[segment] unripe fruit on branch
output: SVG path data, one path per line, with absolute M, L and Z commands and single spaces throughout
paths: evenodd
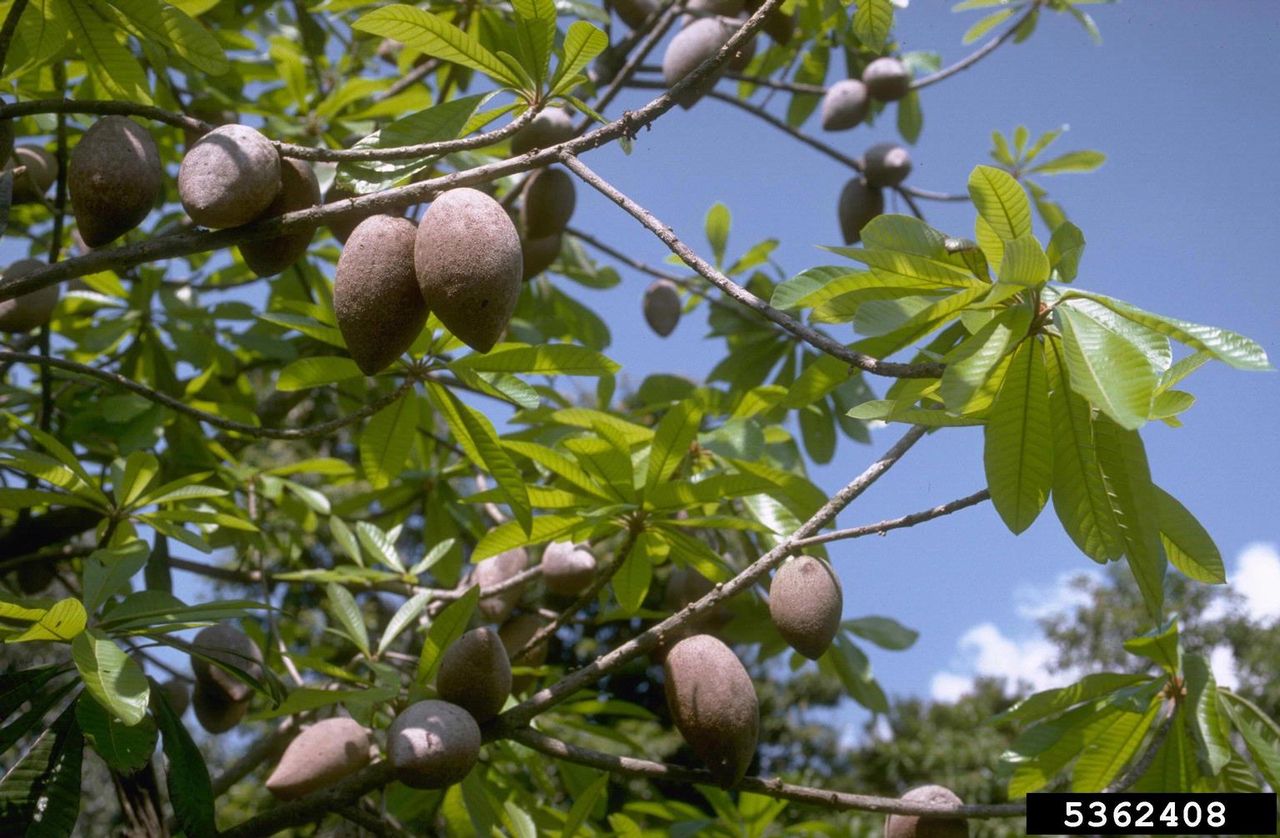
M 470 582 L 479 585 L 482 590 L 498 585 L 525 570 L 528 565 L 528 553 L 523 547 L 512 549 L 479 562 L 472 571 Z M 486 596 L 479 601 L 478 608 L 483 617 L 488 621 L 501 622 L 512 612 L 522 596 L 525 585 L 521 584 L 513 588 L 491 596 Z
M 522 211 L 522 220 L 527 234 L 536 237 L 547 236 L 563 232 L 573 214 L 576 203 L 576 192 L 572 176 L 562 168 L 552 167 L 535 172 L 531 177 L 524 192 Z
M 837 82 L 828 89 L 821 103 L 821 125 L 824 130 L 835 131 L 852 129 L 862 122 L 868 113 L 869 103 L 867 88 L 862 82 L 854 79 L 846 79 Z
M 535 116 L 512 136 L 510 143 L 512 155 L 523 154 L 535 149 L 545 149 L 571 139 L 574 135 L 574 128 L 571 116 L 568 110 L 562 107 L 547 107 Z
M 662 64 L 664 80 L 668 88 L 672 87 L 719 51 L 733 35 L 737 28 L 731 23 L 715 16 L 694 20 L 678 32 L 668 45 Z M 677 99 L 677 103 L 688 110 L 714 85 L 717 72 L 693 89 L 684 91 Z
M 772 622 L 789 645 L 806 657 L 816 660 L 828 649 L 839 628 L 843 604 L 841 586 L 837 575 L 826 562 L 806 555 L 789 559 L 779 568 L 772 581 L 769 593 L 769 609 Z
M 280 800 L 293 800 L 330 786 L 358 771 L 370 762 L 371 737 L 369 731 L 353 719 L 344 717 L 332 717 L 309 726 L 290 742 L 265 784 L 268 791 Z
M 366 375 L 376 374 L 393 362 L 411 346 L 426 322 L 428 311 L 420 290 L 414 266 L 414 246 L 417 229 L 410 220 L 393 216 L 375 215 L 364 220 L 354 229 L 342 250 L 336 270 L 333 301 L 337 323 L 353 359 Z
M 935 818 L 900 815 L 887 816 L 885 826 L 885 838 L 966 838 L 969 834 L 968 820 L 958 818 Z M 901 799 L 905 801 L 943 806 L 953 806 L 960 805 L 964 802 L 949 789 L 938 785 L 928 785 L 913 789 L 904 794 Z
M 42 326 L 48 323 L 60 297 L 60 283 L 50 285 L 8 300 L 0 301 L 0 331 L 14 333 L 23 333 Z M 0 276 L 3 281 L 15 280 L 38 269 L 45 267 L 45 263 L 36 259 L 21 259 L 12 263 Z
M 12 162 L 14 166 L 26 166 L 26 172 L 14 179 L 10 204 L 39 203 L 45 194 L 57 179 L 58 169 L 57 158 L 42 147 L 33 145 L 21 145 L 14 148 Z
M 881 190 L 871 187 L 860 177 L 854 177 L 846 183 L 839 198 L 837 210 L 839 223 L 844 241 L 847 246 L 856 243 L 860 240 L 862 227 L 884 211 L 884 199 Z
M 676 284 L 667 279 L 660 279 L 653 282 L 646 290 L 643 301 L 643 312 L 645 320 L 655 333 L 662 337 L 669 336 L 677 326 L 681 315 L 682 304 Z
M 873 61 L 863 69 L 862 79 L 871 97 L 880 101 L 893 101 L 903 98 L 910 91 L 911 77 L 909 70 L 901 60 L 893 57 L 882 57 Z
M 864 157 L 864 178 L 871 187 L 893 187 L 902 183 L 908 176 L 912 168 L 910 154 L 904 147 L 891 143 L 879 143 L 868 148 Z
M 415 265 L 420 288 L 427 306 L 456 337 L 478 352 L 488 352 L 506 329 L 517 304 L 523 277 L 521 246 L 516 228 L 501 205 L 483 192 L 468 188 L 456 188 L 443 193 L 432 202 L 420 222 L 415 243 Z
M 664 663 L 666 700 L 678 729 L 695 754 L 709 769 L 717 783 L 726 787 L 733 786 L 744 776 L 754 756 L 758 736 L 759 714 L 758 702 L 753 683 L 740 661 L 728 646 L 710 635 L 698 634 L 680 641 L 669 652 Z
M 426 700 L 411 705 L 399 714 L 388 729 L 387 752 L 397 780 L 413 788 L 422 789 L 446 788 L 464 779 L 477 761 L 481 744 L 481 734 L 473 717 L 462 708 L 444 701 Z
M 304 229 L 268 239 L 246 242 L 238 247 L 247 266 L 260 277 L 268 277 L 283 271 L 305 254 L 318 225 L 309 225 Z M 278 195 L 256 221 L 316 206 L 321 202 L 319 183 L 309 163 L 291 158 L 281 158 L 281 188 Z
M 191 655 L 191 667 L 199 685 L 231 702 L 247 701 L 252 691 L 251 687 L 236 676 L 206 659 L 211 658 L 237 668 L 256 680 L 262 677 L 262 653 L 254 641 L 238 629 L 224 623 L 203 628 L 195 637 L 191 645 L 205 656 Z
M 498 715 L 511 691 L 512 675 L 508 656 L 497 631 L 488 627 L 481 627 L 465 633 L 442 654 L 437 680 L 437 690 L 441 699 L 457 705 L 468 711 L 479 722 L 484 722 Z
M 179 171 L 178 185 L 181 201 L 190 218 L 197 224 L 214 229 L 234 227 L 249 223 L 263 214 L 281 191 L 281 161 L 276 149 L 267 138 L 251 127 L 234 124 L 221 126 L 211 131 L 194 144 L 183 158 Z
M 546 270 L 555 263 L 562 249 L 563 234 L 555 233 L 547 236 L 531 237 L 526 233 L 521 239 L 521 243 L 523 270 L 523 278 L 526 282 Z
M 570 542 L 553 542 L 546 547 L 541 558 L 542 577 L 547 590 L 553 594 L 561 596 L 574 596 L 587 589 L 595 578 L 597 565 L 596 557 L 585 547 L 580 547 Z
M 81 238 L 88 247 L 98 247 L 109 243 L 140 224 L 161 196 L 163 172 L 157 148 L 149 133 L 135 122 L 123 116 L 108 116 L 99 120 L 88 130 L 69 156 L 67 179 L 72 207 Z
M 247 713 L 250 702 L 248 697 L 241 700 L 231 700 L 218 687 L 198 680 L 192 692 L 192 706 L 198 723 L 209 733 L 218 734 L 228 731 L 237 725 Z
M 160 685 L 160 689 L 171 710 L 176 717 L 183 716 L 190 705 L 191 691 L 186 682 L 176 678 L 172 678 Z
M 654 0 L 611 0 L 610 4 L 618 16 L 629 28 L 634 29 L 644 22 L 656 7 Z

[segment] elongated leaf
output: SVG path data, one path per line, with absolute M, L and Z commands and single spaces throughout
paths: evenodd
M 600 353 L 586 347 L 567 344 L 546 344 L 539 346 L 505 344 L 496 347 L 487 353 L 473 353 L 451 363 L 450 369 L 468 369 L 479 372 L 536 373 L 550 375 L 568 375 L 599 376 L 615 374 L 621 369 L 620 365 Z
M 439 666 L 441 656 L 446 649 L 463 634 L 479 601 L 480 589 L 478 585 L 470 588 L 460 597 L 443 609 L 432 622 L 423 641 L 422 650 L 415 674 L 415 683 L 420 686 L 427 684 L 434 676 Z
M 1168 559 L 1177 569 L 1190 578 L 1211 584 L 1223 584 L 1227 580 L 1221 554 L 1212 538 L 1195 517 L 1169 493 L 1157 486 L 1153 486 L 1156 504 L 1154 512 L 1160 532 L 1161 541 Z
M 1217 686 L 1207 659 L 1201 654 L 1188 654 L 1183 656 L 1183 670 L 1187 692 L 1183 710 L 1189 712 L 1187 724 L 1196 742 L 1199 755 L 1205 761 L 1210 775 L 1217 775 L 1231 759 L 1232 747 L 1222 729 Z
M 120 10 L 134 27 L 156 46 L 173 52 L 203 73 L 213 76 L 224 75 L 231 67 L 222 48 L 212 33 L 180 9 L 157 0 L 110 0 L 112 6 Z
M 0 723 L 5 720 L 51 680 L 67 670 L 63 667 L 56 665 L 44 666 L 0 674 Z
M 703 415 L 700 405 L 691 400 L 684 400 L 668 410 L 656 427 L 649 454 L 647 475 L 645 483 L 646 491 L 651 491 L 670 478 L 679 464 L 689 452 L 690 446 L 697 437 Z
M 515 12 L 514 25 L 519 54 L 522 66 L 540 87 L 547 76 L 556 28 L 556 9 L 553 0 L 512 0 L 512 6 Z
M 147 562 L 150 552 L 145 542 L 133 541 L 121 548 L 96 551 L 85 560 L 84 571 L 84 610 L 92 614 L 109 598 L 125 588 L 132 577 L 142 569 Z
M 882 648 L 896 651 L 910 648 L 918 638 L 919 632 L 904 626 L 892 618 L 880 616 L 870 616 L 845 621 L 841 624 L 842 628 L 871 642 Z
M 1095 170 L 1101 166 L 1106 160 L 1106 155 L 1101 152 L 1092 150 L 1082 150 L 1065 153 L 1048 161 L 1039 164 L 1031 168 L 1028 172 L 1044 175 L 1057 174 L 1071 172 L 1087 172 Z
M 1132 758 L 1150 728 L 1163 704 L 1158 698 L 1150 701 L 1145 713 L 1124 713 L 1115 715 L 1113 721 L 1095 732 L 1092 739 L 1081 752 L 1072 769 L 1071 790 L 1081 792 L 1100 792 L 1112 783 Z
M 596 778 L 585 790 L 575 796 L 561 833 L 562 838 L 573 838 L 590 816 L 596 805 L 608 788 L 609 774 L 605 772 L 596 772 Z
M 1196 758 L 1194 740 L 1188 726 L 1187 713 L 1179 712 L 1174 716 L 1170 729 L 1149 768 L 1135 783 L 1129 791 L 1134 792 L 1180 792 L 1209 791 L 1213 787 L 1201 775 Z
M 946 369 L 942 377 L 938 392 L 949 411 L 959 414 L 977 413 L 989 406 L 1001 382 L 990 382 L 995 386 L 985 387 L 1001 359 L 1026 333 L 1032 318 L 1031 310 L 1025 306 L 1015 306 L 1002 311 L 985 326 L 946 355 Z
M 1163 584 L 1167 563 L 1160 546 L 1158 525 L 1152 513 L 1156 500 L 1144 446 L 1138 432 L 1124 429 L 1104 416 L 1098 416 L 1094 424 L 1096 450 L 1125 546 L 1126 558 L 1141 591 L 1149 613 L 1157 621 L 1161 617 L 1163 602 Z
M 152 105 L 145 74 L 138 60 L 117 38 L 115 28 L 100 16 L 91 4 L 69 0 L 57 0 L 57 17 L 65 22 L 85 62 L 86 67 L 97 86 L 111 98 Z
M 22 633 L 7 639 L 9 643 L 36 641 L 71 641 L 83 632 L 87 623 L 87 615 L 83 604 L 75 598 L 64 598 L 56 603 L 43 613 Z
M 1063 345 L 1070 387 L 1122 427 L 1131 430 L 1140 427 L 1147 419 L 1158 375 L 1147 356 L 1136 346 L 1083 312 L 1060 306 L 1054 312 L 1063 336 Z
M 603 488 L 589 473 L 570 458 L 553 449 L 533 443 L 520 440 L 503 440 L 502 445 L 507 450 L 524 457 L 545 468 L 554 475 L 567 481 L 577 489 L 597 498 L 608 499 L 608 495 Z
M 175 816 L 188 838 L 211 838 L 217 835 L 214 812 L 214 797 L 207 767 L 203 756 L 179 718 L 169 705 L 163 690 L 156 690 L 159 700 L 154 704 L 154 712 L 158 727 L 162 734 L 163 750 L 167 760 L 166 784 Z
M 400 398 L 373 416 L 362 430 L 360 438 L 360 455 L 362 468 L 374 489 L 384 489 L 398 479 L 411 450 L 416 437 L 418 420 L 418 400 L 412 394 Z
M 1024 190 L 1013 177 L 1003 170 L 987 166 L 977 166 L 970 175 L 968 186 L 970 196 L 979 214 L 1001 241 L 1007 242 L 1032 233 L 1030 205 Z M 987 253 L 988 260 L 998 264 L 1001 260 L 992 258 L 992 253 Z
M 357 377 L 362 374 L 355 362 L 350 359 L 336 356 L 324 356 L 322 357 L 305 357 L 292 362 L 281 371 L 276 383 L 277 390 L 290 392 L 322 386 Z
M 894 12 L 892 0 L 861 0 L 857 5 L 853 18 L 853 32 L 862 44 L 871 52 L 878 52 L 883 48 L 893 26 Z
M 719 266 L 723 264 L 724 257 L 731 225 L 731 215 L 729 209 L 722 203 L 715 203 L 707 213 L 704 224 L 706 235 L 714 256 L 716 265 Z
M 832 669 L 852 698 L 860 704 L 873 712 L 887 713 L 889 708 L 887 698 L 872 674 L 869 660 L 859 647 L 844 634 L 840 632 L 832 645 L 820 660 L 820 667 L 824 664 Z
M 1073 709 L 1054 719 L 1031 726 L 1021 734 L 1001 759 L 1014 767 L 1008 785 L 1008 794 L 1013 800 L 1043 788 L 1051 781 L 1095 739 L 1126 715 L 1140 715 L 1127 712 L 1105 698 Z
M 39 836 L 45 838 L 69 836 L 73 834 L 79 813 L 81 776 L 84 740 L 76 720 L 75 707 L 71 704 L 39 737 L 28 752 L 16 761 L 0 781 L 0 834 L 11 836 Z
M 1222 707 L 1241 736 L 1255 765 L 1272 788 L 1280 788 L 1280 728 L 1256 704 L 1234 693 L 1220 688 L 1218 693 L 1222 701 Z
M 1107 673 L 1095 673 L 1084 676 L 1077 682 L 1068 686 L 1038 692 L 1019 702 L 993 718 L 993 722 L 1010 722 L 1021 725 L 1055 715 L 1083 702 L 1094 700 L 1122 689 L 1150 680 L 1149 676 L 1141 674 Z
M 75 705 L 78 723 L 88 742 L 113 770 L 129 775 L 147 764 L 157 744 L 158 736 L 155 724 L 145 717 L 141 723 L 131 726 L 126 726 L 116 720 L 89 694 L 82 693 Z
M 402 631 L 418 618 L 425 609 L 431 598 L 430 591 L 421 591 L 406 601 L 396 612 L 388 622 L 379 641 L 377 651 L 380 656 Z
M 136 725 L 144 718 L 149 698 L 149 686 L 141 667 L 112 640 L 93 628 L 75 637 L 72 643 L 72 656 L 90 694 L 101 703 L 103 707 L 128 726 Z
M 558 65 L 551 84 L 551 95 L 561 94 L 569 90 L 577 74 L 608 47 L 608 37 L 601 30 L 585 21 L 579 20 L 572 23 L 566 32 L 562 49 L 563 57 Z
M 575 516 L 544 515 L 533 518 L 531 527 L 527 530 L 516 521 L 508 521 L 489 531 L 478 541 L 471 559 L 477 562 L 516 547 L 559 540 L 579 527 L 583 525 L 585 519 Z
M 1057 272 L 1060 279 L 1065 282 L 1071 282 L 1076 278 L 1079 264 L 1085 247 L 1085 241 L 1082 231 L 1075 225 L 1069 222 L 1064 222 L 1054 229 L 1047 251 L 1051 268 Z
M 326 587 L 330 611 L 345 630 L 346 635 L 367 658 L 370 653 L 369 639 L 362 610 L 352 594 L 344 587 L 335 583 L 329 583 Z
M 995 507 L 1009 529 L 1016 534 L 1026 529 L 1038 516 L 1049 496 L 1053 473 L 1053 440 L 1049 403 L 1049 389 L 1043 349 L 1038 338 L 1028 338 L 1018 345 L 987 422 L 984 437 L 984 462 L 988 484 Z
M 1146 633 L 1124 641 L 1123 646 L 1126 651 L 1157 663 L 1169 674 L 1176 674 L 1182 670 L 1181 659 L 1182 655 L 1177 620 L 1172 618 Z
M 614 593 L 624 613 L 630 616 L 639 610 L 648 592 L 652 579 L 652 570 L 655 556 L 660 553 L 664 554 L 669 548 L 660 533 L 653 531 L 645 531 L 638 536 L 612 581 Z
M 1050 269 L 1049 259 L 1034 235 L 1024 235 L 1005 242 L 999 276 L 1001 282 L 1022 286 L 1036 286 L 1048 280 Z
M 502 83 L 519 89 L 524 87 L 522 80 L 491 52 L 467 33 L 437 16 L 405 4 L 392 4 L 367 13 L 351 24 L 353 29 L 397 40 L 422 53 L 479 71 Z
M 981 425 L 983 421 L 973 417 L 957 416 L 945 411 L 926 408 L 913 407 L 893 400 L 872 400 L 860 404 L 849 410 L 846 415 L 852 418 L 862 420 L 878 420 L 922 425 L 928 427 L 947 427 Z

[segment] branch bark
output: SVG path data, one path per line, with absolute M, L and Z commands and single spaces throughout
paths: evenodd
M 923 522 L 947 515 L 990 499 L 990 491 L 985 489 L 965 497 L 918 512 L 872 524 L 835 531 L 798 540 L 793 544 L 798 549 L 817 544 L 828 543 L 833 541 L 853 539 L 873 534 L 882 534 L 895 529 L 910 527 Z

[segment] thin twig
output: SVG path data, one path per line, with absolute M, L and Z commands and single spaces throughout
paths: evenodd
M 683 4 L 680 0 L 676 0 L 663 9 L 654 11 L 631 36 L 632 45 L 638 43 L 633 52 L 630 45 L 625 48 L 628 58 L 622 67 L 592 104 L 593 109 L 600 113 L 607 107 L 641 67 L 643 61 L 657 45 L 675 21 Z M 575 134 L 580 134 L 593 124 L 593 119 L 587 114 L 575 129 Z
M 793 541 L 793 546 L 798 550 L 809 546 L 841 540 L 853 539 L 873 534 L 882 534 L 892 530 L 909 527 L 953 513 L 990 499 L 989 490 L 985 489 L 965 497 L 918 512 L 868 525 L 839 530 Z
M 970 55 L 937 72 L 913 81 L 911 85 L 911 90 L 919 90 L 943 80 L 971 66 L 996 49 L 1012 37 L 1026 20 L 1035 13 L 1043 0 L 1030 0 L 1026 10 L 1003 32 L 989 41 Z

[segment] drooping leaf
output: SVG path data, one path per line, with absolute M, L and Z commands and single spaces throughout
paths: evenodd
M 1160 620 L 1163 604 L 1163 584 L 1167 563 L 1160 546 L 1158 526 L 1152 512 L 1156 499 L 1144 446 L 1137 432 L 1123 428 L 1100 414 L 1094 423 L 1094 436 L 1097 455 L 1112 502 L 1112 508 L 1119 524 L 1127 561 L 1141 592 L 1149 613 L 1155 619 Z
M 1168 559 L 1177 569 L 1190 578 L 1211 584 L 1225 584 L 1226 576 L 1221 554 L 1212 538 L 1195 517 L 1174 497 L 1158 486 L 1153 486 L 1156 504 L 1154 512 L 1160 532 L 1161 541 Z
M 398 399 L 377 413 L 367 422 L 360 435 L 360 456 L 362 469 L 375 489 L 385 488 L 398 479 L 411 450 L 416 437 L 418 420 L 418 400 L 412 395 L 406 395 Z
M 1025 191 L 1012 176 L 1002 170 L 987 166 L 977 166 L 971 173 L 968 186 L 970 196 L 979 214 L 1001 240 L 1006 242 L 1032 234 L 1030 207 Z M 988 259 L 996 263 L 1001 262 L 988 253 Z
M 1156 371 L 1147 356 L 1135 345 L 1083 312 L 1060 306 L 1055 311 L 1055 318 L 1062 332 L 1064 353 L 1069 377 L 1069 386 L 1125 429 L 1134 430 L 1146 422 L 1157 379 Z
M 392 4 L 368 12 L 352 24 L 353 29 L 397 40 L 424 54 L 462 65 L 485 74 L 503 84 L 519 89 L 524 87 L 523 81 L 496 56 L 469 34 L 437 16 L 405 4 Z
M 668 410 L 656 427 L 648 459 L 648 467 L 645 484 L 647 491 L 651 491 L 669 479 L 689 451 L 690 446 L 697 437 L 703 415 L 702 407 L 693 400 L 684 400 Z
M 169 704 L 163 690 L 155 690 L 160 700 L 155 702 L 154 713 L 162 737 L 163 749 L 167 761 L 166 784 L 174 814 L 186 835 L 192 838 L 212 838 L 217 835 L 214 810 L 214 798 L 207 766 L 203 756 L 179 718 Z
M 64 838 L 73 835 L 79 813 L 81 794 L 81 775 L 84 741 L 77 722 L 74 705 L 69 705 L 21 758 L 16 761 L 0 781 L 0 833 L 9 836 L 38 836 L 42 838 Z
M 1196 742 L 1198 752 L 1207 765 L 1209 775 L 1217 775 L 1231 759 L 1232 747 L 1222 730 L 1217 685 L 1208 661 L 1202 654 L 1188 654 L 1183 656 L 1183 670 L 1187 692 L 1183 711 L 1188 712 L 1187 725 Z
M 329 583 L 326 587 L 330 612 L 343 628 L 346 635 L 367 658 L 370 653 L 369 639 L 362 610 L 352 594 L 344 587 L 335 583 Z
M 144 718 L 139 724 L 127 726 L 113 718 L 101 704 L 88 694 L 82 693 L 75 705 L 78 723 L 87 741 L 113 770 L 125 774 L 130 774 L 142 768 L 149 761 L 158 741 L 157 727 L 150 719 Z
M 1016 350 L 985 427 L 984 442 L 984 465 L 993 503 L 1001 517 L 1012 532 L 1020 533 L 1033 522 L 1048 499 L 1053 477 L 1053 440 L 1049 403 L 1049 388 L 1043 348 L 1038 338 L 1027 338 Z

